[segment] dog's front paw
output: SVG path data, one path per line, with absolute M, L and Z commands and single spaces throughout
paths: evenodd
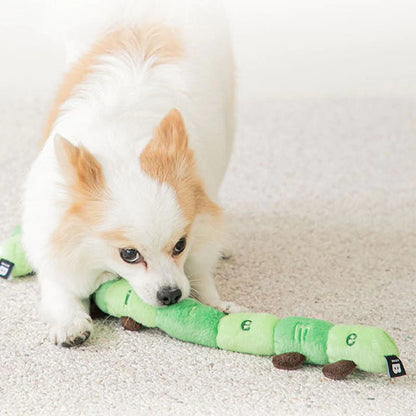
M 63 347 L 67 348 L 82 344 L 84 342 L 88 339 L 92 331 L 92 319 L 88 314 L 84 313 L 75 317 L 66 324 L 54 325 L 51 330 L 51 338 L 55 345 L 59 345 Z
M 233 250 L 229 247 L 223 247 L 221 251 L 221 257 L 223 260 L 227 260 L 231 258 L 233 255 Z
M 225 313 L 230 314 L 228 313 L 233 313 L 248 312 L 249 310 L 248 308 L 244 307 L 233 302 L 224 301 L 220 301 L 217 305 L 214 305 L 215 308 Z

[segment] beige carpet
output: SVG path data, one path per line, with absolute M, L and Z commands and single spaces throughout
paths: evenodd
M 384 327 L 397 340 L 408 375 L 390 382 L 387 376 L 355 372 L 347 381 L 335 382 L 323 378 L 320 367 L 308 366 L 294 372 L 279 371 L 273 368 L 270 358 L 227 352 L 179 342 L 156 330 L 133 333 L 125 332 L 116 320 L 97 321 L 92 338 L 82 347 L 68 350 L 52 346 L 46 338 L 46 329 L 37 316 L 38 289 L 35 278 L 0 282 L 0 415 L 113 415 L 416 415 L 415 313 L 416 273 L 416 101 L 341 98 L 331 99 L 241 103 L 235 152 L 222 191 L 223 203 L 229 214 L 230 238 L 235 257 L 219 265 L 216 276 L 223 297 L 241 303 L 257 311 L 266 311 L 280 316 L 297 315 L 325 319 L 337 323 L 357 323 Z M 19 221 L 21 184 L 29 165 L 35 156 L 41 123 L 46 111 L 47 99 L 15 99 L 4 96 L 0 102 L 0 236 L 4 238 Z

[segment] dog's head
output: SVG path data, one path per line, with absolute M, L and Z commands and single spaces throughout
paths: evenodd
M 84 246 L 90 247 L 90 259 L 85 262 L 98 271 L 109 271 L 127 279 L 137 293 L 145 302 L 157 306 L 172 304 L 190 295 L 190 284 L 184 272 L 184 264 L 193 241 L 193 226 L 197 217 L 205 215 L 216 218 L 220 216 L 220 208 L 210 200 L 197 173 L 193 152 L 188 146 L 188 139 L 183 120 L 178 110 L 171 110 L 153 132 L 153 136 L 137 158 L 132 158 L 124 163 L 117 162 L 110 157 L 101 157 L 100 161 L 82 146 L 77 147 L 61 137 L 54 140 L 58 163 L 65 179 L 66 194 L 70 196 L 70 204 L 55 239 L 55 244 L 77 245 L 82 239 Z

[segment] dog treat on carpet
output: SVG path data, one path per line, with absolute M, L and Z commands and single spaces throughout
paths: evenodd
M 246 312 L 227 314 L 192 299 L 186 299 L 170 306 L 157 308 L 145 303 L 140 299 L 125 279 L 115 279 L 102 284 L 92 296 L 93 302 L 105 313 L 122 319 L 123 327 L 129 330 L 137 331 L 143 326 L 152 328 L 157 327 L 171 336 L 182 341 L 243 353 L 273 356 L 273 365 L 278 369 L 293 370 L 299 368 L 305 363 L 323 365 L 323 372 L 326 377 L 336 380 L 344 379 L 357 368 L 369 372 L 387 372 L 390 377 L 398 377 L 406 374 L 402 364 L 398 357 L 399 351 L 391 337 L 381 328 L 358 325 L 335 325 L 326 321 L 309 318 L 295 317 L 279 318 L 271 314 Z M 24 255 L 20 240 L 19 229 L 13 236 L 2 244 L 2 256 L 8 255 L 5 262 L 13 264 L 12 268 L 13 276 L 26 275 L 32 272 Z

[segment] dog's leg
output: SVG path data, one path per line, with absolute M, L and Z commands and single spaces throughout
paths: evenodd
M 217 290 L 213 276 L 212 271 L 218 259 L 218 255 L 216 252 L 211 258 L 207 257 L 207 252 L 199 255 L 194 253 L 189 255 L 185 265 L 185 272 L 191 284 L 191 296 L 195 298 L 202 303 L 206 304 L 227 313 L 233 313 L 245 311 L 246 309 L 232 302 L 221 300 L 220 296 Z
M 64 285 L 64 281 L 58 281 L 59 278 L 64 278 L 64 276 L 53 276 L 45 275 L 40 273 L 41 293 L 41 310 L 44 318 L 50 325 L 52 341 L 56 344 L 65 347 L 71 347 L 83 343 L 90 335 L 92 331 L 92 320 L 89 314 L 89 297 L 83 298 L 74 294 Z
M 232 221 L 229 219 L 229 214 L 225 213 L 223 213 L 222 227 L 221 244 L 220 257 L 222 260 L 226 260 L 230 259 L 233 255 L 231 236 L 230 226 L 228 224 Z
M 192 292 L 196 293 L 196 297 L 200 302 L 213 307 L 226 313 L 235 313 L 240 312 L 247 311 L 247 309 L 233 302 L 221 300 L 219 295 L 212 275 L 208 274 L 206 275 L 201 275 L 199 279 L 191 282 L 192 288 Z

